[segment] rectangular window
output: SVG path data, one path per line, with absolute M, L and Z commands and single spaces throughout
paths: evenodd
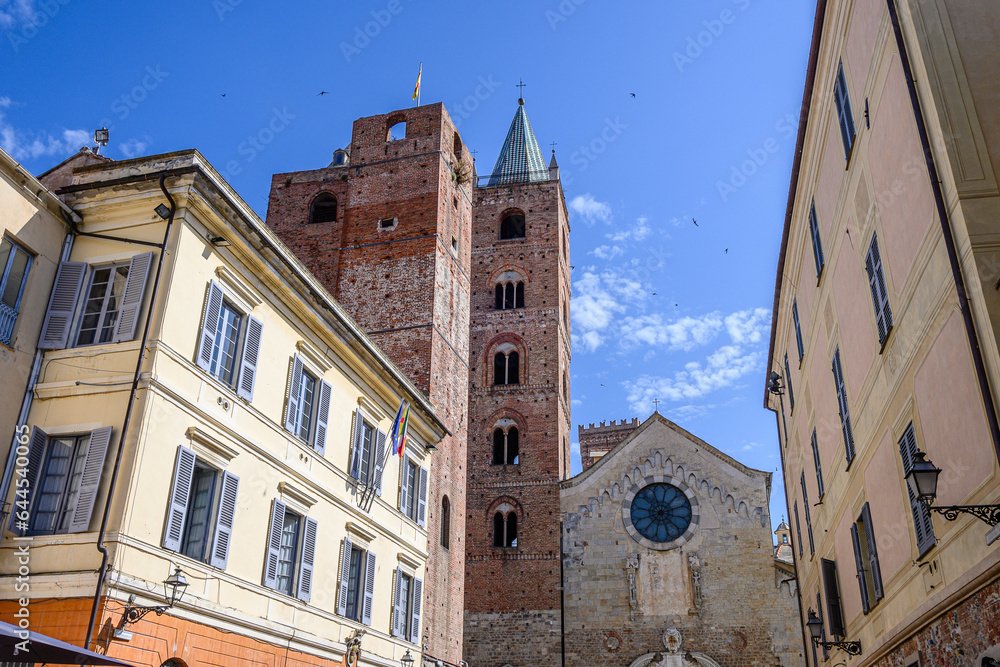
M 824 259 L 821 240 L 818 225 L 815 202 L 813 202 L 810 209 L 809 219 L 810 231 L 812 242 L 817 279 L 820 277 L 824 266 Z
M 821 568 L 823 585 L 827 603 L 826 608 L 826 614 L 831 634 L 837 637 L 845 637 L 846 633 L 836 566 L 835 562 L 827 559 L 821 559 Z
M 865 502 L 861 514 L 851 526 L 851 531 L 859 584 L 861 593 L 863 611 L 866 615 L 883 596 L 883 587 L 869 504 Z
M 891 309 L 889 302 L 883 268 L 879 251 L 877 236 L 874 235 L 866 257 L 866 267 L 876 320 L 880 346 L 884 344 L 893 325 Z
M 784 363 L 786 384 L 789 401 L 789 410 L 793 412 L 795 403 L 794 396 L 793 387 L 790 375 L 790 369 L 787 352 L 784 357 Z
M 405 475 L 404 488 L 406 491 L 403 500 L 402 510 L 405 515 L 414 520 L 416 507 L 415 496 L 419 468 L 412 461 L 406 460 L 403 473 Z
M 226 299 L 224 288 L 214 281 L 210 281 L 202 321 L 197 353 L 197 364 L 209 374 L 231 387 L 235 387 L 238 396 L 247 400 L 252 400 L 263 329 L 262 323 L 254 317 L 241 312 Z
M 372 451 L 375 430 L 367 423 L 363 423 L 360 443 L 359 460 L 360 469 L 358 478 L 361 484 L 368 484 L 370 474 L 373 470 Z
M 32 534 L 47 534 L 67 532 L 70 515 L 78 500 L 80 483 L 89 435 L 82 436 L 54 437 L 49 441 L 39 482 L 30 529 Z
M 264 586 L 307 602 L 310 600 L 318 531 L 318 523 L 313 519 L 302 516 L 290 510 L 284 502 L 276 499 L 273 502 L 267 540 L 267 548 L 264 572 Z
M 195 466 L 189 496 L 187 513 L 181 551 L 184 555 L 197 560 L 205 560 L 213 510 L 214 493 L 217 472 L 199 462 Z
M 422 580 L 408 574 L 397 568 L 396 572 L 393 603 L 392 635 L 403 638 L 413 643 L 418 643 L 420 638 L 419 631 L 422 600 Z
M 103 466 L 112 431 L 110 427 L 99 428 L 87 434 L 51 436 L 35 426 L 29 439 L 27 474 L 25 478 L 32 494 L 26 499 L 19 495 L 14 504 L 9 529 L 19 535 L 36 535 L 84 532 L 88 530 L 102 474 Z
M 800 480 L 802 492 L 804 514 L 807 527 L 807 534 L 809 542 L 810 556 L 815 555 L 814 537 L 811 522 L 811 514 L 806 484 L 805 472 L 802 471 Z
M 855 449 L 845 386 L 840 354 L 838 345 L 835 351 L 832 363 L 832 368 L 844 442 L 847 462 L 849 467 L 855 456 Z
M 801 363 L 804 355 L 804 348 L 799 315 L 797 307 L 797 298 L 793 302 L 792 310 L 794 327 L 795 331 L 799 363 Z
M 360 621 L 360 617 L 359 592 L 363 589 L 364 583 L 364 551 L 356 547 L 351 548 L 348 580 L 346 610 L 345 616 L 356 621 Z
M 300 384 L 299 403 L 299 413 L 297 419 L 297 426 L 296 431 L 300 438 L 309 442 L 313 416 L 313 410 L 315 398 L 316 378 L 306 371 L 303 371 Z
M 297 354 L 293 356 L 291 378 L 286 406 L 285 421 L 286 429 L 307 443 L 321 455 L 325 452 L 325 446 L 332 389 L 330 384 L 305 369 L 301 357 Z
M 838 71 L 835 86 L 835 102 L 845 155 L 845 159 L 849 160 L 855 136 L 855 131 L 849 96 L 842 63 L 838 67 Z
M 386 446 L 387 434 L 367 422 L 360 407 L 355 413 L 350 462 L 350 473 L 358 482 L 360 487 L 367 487 L 374 486 L 376 493 L 381 496 L 382 480 L 386 458 Z
M 798 506 L 797 500 L 794 504 L 793 509 L 796 532 L 796 539 L 799 555 L 800 558 L 804 557 L 804 550 L 801 533 Z
M 212 349 L 209 373 L 227 384 L 232 385 L 235 379 L 237 351 L 241 327 L 242 315 L 235 310 L 232 305 L 224 301 L 221 307 L 215 334 L 215 338 Z
M 425 526 L 426 520 L 426 508 L 428 481 L 428 470 L 419 466 L 408 456 L 404 454 L 400 471 L 400 496 L 399 509 L 406 516 L 421 526 Z
M 299 536 L 301 517 L 293 512 L 286 510 L 284 516 L 282 527 L 278 557 L 278 567 L 276 589 L 289 595 L 293 594 L 293 584 L 295 572 L 295 567 Z
M 820 455 L 818 447 L 816 428 L 814 428 L 811 438 L 811 442 L 817 481 L 817 485 L 819 500 L 822 500 L 825 493 Z
M 923 556 L 936 542 L 930 511 L 925 504 L 916 498 L 906 483 L 914 525 L 919 555 Z M 903 464 L 904 476 L 910 472 L 918 449 L 912 421 L 907 427 L 898 443 Z
M 14 324 L 16 320 L 28 273 L 31 262 L 31 255 L 24 249 L 9 239 L 5 237 L 0 242 L 0 341 L 5 345 L 10 345 Z
M 129 263 L 125 262 L 96 267 L 92 270 L 90 282 L 85 297 L 76 346 L 84 346 L 111 342 L 113 337 L 121 308 L 129 270 Z

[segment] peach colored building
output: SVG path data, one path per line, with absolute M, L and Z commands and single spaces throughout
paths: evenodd
M 768 370 L 771 381 L 764 406 L 776 412 L 803 624 L 811 611 L 821 620 L 827 642 L 859 642 L 860 654 L 851 665 L 987 665 L 1000 658 L 1000 546 L 997 528 L 966 513 L 950 520 L 912 496 L 904 479 L 919 451 L 942 470 L 935 506 L 1000 503 L 1000 439 L 996 411 L 1000 374 L 997 333 L 1000 322 L 1000 94 L 999 3 L 974 0 L 819 0 L 777 274 Z M 849 659 L 842 645 L 808 649 L 809 664 L 830 665 Z

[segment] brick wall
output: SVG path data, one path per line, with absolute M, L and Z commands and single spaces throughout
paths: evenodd
M 568 258 L 568 220 L 559 181 L 477 188 L 474 208 L 469 387 L 470 391 L 465 589 L 466 625 L 466 660 L 475 665 L 558 665 L 559 656 L 558 613 L 560 604 L 559 575 L 559 481 L 569 475 L 569 431 L 570 419 L 568 373 L 570 358 L 568 307 L 570 292 Z M 495 424 L 504 419 L 514 423 L 520 432 L 519 459 L 517 465 L 493 465 L 492 436 Z M 520 385 L 493 386 L 493 357 L 498 344 L 512 344 L 520 353 Z M 493 547 L 493 514 L 499 501 L 514 507 L 518 518 L 517 547 Z M 495 310 L 495 284 L 512 276 L 524 283 L 524 308 Z M 526 217 L 525 238 L 498 240 L 501 217 L 509 209 L 519 209 Z
M 432 456 L 427 519 L 429 557 L 426 566 L 422 640 L 429 655 L 457 664 L 462 655 L 466 432 L 468 397 L 470 254 L 472 218 L 471 183 L 459 183 L 455 175 L 458 165 L 472 162 L 442 104 L 433 104 L 359 119 L 354 122 L 349 165 L 273 176 L 267 222 L 370 336 L 429 398 L 451 433 Z M 308 224 L 309 203 L 322 191 L 338 196 L 339 211 L 335 222 Z M 451 504 L 450 545 L 441 546 L 440 512 L 444 495 Z M 389 128 L 398 121 L 406 121 L 405 138 L 388 141 Z M 391 225 L 380 225 L 381 219 L 396 219 Z
M 592 423 L 587 427 L 578 425 L 578 436 L 581 452 L 582 465 L 584 470 L 588 469 L 602 455 L 607 453 L 626 438 L 639 424 L 638 418 L 634 418 L 630 421 L 623 420 L 619 423 L 613 420 L 609 424 L 603 421 L 598 426 Z

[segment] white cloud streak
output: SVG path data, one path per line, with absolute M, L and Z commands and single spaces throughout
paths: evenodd
M 610 223 L 612 216 L 612 212 L 610 206 L 605 203 L 597 201 L 591 194 L 587 193 L 574 197 L 569 203 L 569 209 L 582 217 L 584 221 L 591 225 L 598 221 L 606 223 Z
M 53 135 L 43 131 L 34 133 L 18 130 L 6 120 L 4 113 L 0 112 L 0 146 L 17 161 L 24 161 L 46 156 L 67 157 L 89 143 L 91 137 L 88 131 L 80 129 L 64 129 L 61 134 Z M 10 108 L 13 103 L 10 97 L 0 97 L 0 109 Z

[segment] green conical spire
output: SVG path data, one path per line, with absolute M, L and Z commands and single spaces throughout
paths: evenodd
M 522 182 L 546 181 L 550 178 L 542 153 L 524 109 L 524 98 L 518 100 L 518 108 L 511 125 L 488 183 L 489 186 Z

